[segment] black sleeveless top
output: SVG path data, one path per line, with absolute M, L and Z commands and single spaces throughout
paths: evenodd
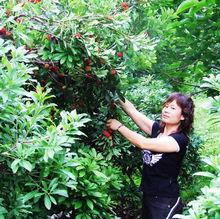
M 171 197 L 179 197 L 179 186 L 177 180 L 179 174 L 182 161 L 184 156 L 186 152 L 187 145 L 189 140 L 185 134 L 181 132 L 177 132 L 169 135 L 175 139 L 178 144 L 180 149 L 179 152 L 165 153 L 151 152 L 147 150 L 143 150 L 143 168 L 141 185 L 141 189 L 146 195 L 150 196 Z M 151 137 L 156 138 L 160 133 L 160 128 L 158 122 L 154 122 L 152 129 L 152 133 Z

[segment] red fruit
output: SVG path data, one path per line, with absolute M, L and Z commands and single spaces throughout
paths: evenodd
M 66 76 L 65 75 L 64 73 L 60 73 L 59 75 L 58 73 L 58 77 L 62 78 Z
M 45 80 L 41 80 L 42 83 L 45 84 L 46 84 L 46 81 Z
M 121 6 L 124 11 L 129 9 L 129 4 L 127 2 L 123 2 L 122 1 Z
M 0 29 L 0 35 L 6 35 L 7 29 L 6 31 L 6 27 L 5 29 L 4 27 Z
M 111 109 L 114 110 L 116 109 L 116 104 L 113 102 L 111 102 Z
M 57 66 L 50 66 L 49 69 L 53 72 L 57 73 L 59 71 L 59 67 Z
M 117 74 L 117 70 L 116 69 L 112 69 L 111 72 L 112 76 L 113 75 Z
M 11 11 L 9 10 L 6 11 L 6 15 L 8 18 L 11 14 Z
M 44 66 L 47 70 L 50 66 L 48 63 L 45 63 Z
M 85 65 L 85 71 L 91 71 L 91 66 L 87 65 L 86 67 Z
M 89 59 L 85 61 L 85 65 L 91 65 L 92 63 L 92 61 L 93 60 Z
M 103 135 L 107 137 L 107 138 L 111 138 L 111 132 L 110 134 L 108 130 L 104 130 L 103 133 Z
M 103 64 L 101 65 L 105 64 L 105 61 L 102 57 L 100 60 L 100 64 Z
M 34 49 L 30 48 L 26 48 L 26 50 L 28 50 L 30 52 Z
M 114 131 L 112 129 L 108 128 L 107 127 L 107 131 L 111 134 L 113 134 Z
M 121 52 L 117 52 L 117 56 L 121 58 L 122 56 L 123 58 L 123 53 Z
M 17 23 L 21 23 L 23 21 L 22 18 L 17 18 L 16 21 Z
M 40 3 L 42 1 L 40 0 L 29 0 L 27 1 L 37 4 L 35 3 Z
M 8 37 L 9 37 L 13 34 L 12 33 L 8 31 L 7 30 L 5 35 Z
M 81 34 L 80 33 L 76 33 L 75 36 L 75 38 L 80 39 L 81 38 Z
M 85 74 L 85 77 L 88 78 L 92 78 L 92 74 Z
M 50 42 L 51 41 L 52 35 L 51 34 L 47 34 L 47 38 Z

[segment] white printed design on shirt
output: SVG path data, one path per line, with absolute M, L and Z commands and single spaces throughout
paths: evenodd
M 161 159 L 163 154 L 153 154 L 149 151 L 147 150 L 143 150 L 143 162 L 148 165 L 153 166 L 155 164 Z

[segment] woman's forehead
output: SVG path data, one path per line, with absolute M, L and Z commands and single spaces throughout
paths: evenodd
M 174 100 L 171 100 L 164 103 L 166 104 L 173 105 L 171 104 L 176 105 L 178 106 L 177 102 L 174 98 Z

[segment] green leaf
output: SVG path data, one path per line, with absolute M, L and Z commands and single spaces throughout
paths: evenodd
M 94 206 L 92 201 L 88 199 L 86 201 L 88 207 L 92 210 L 93 210 Z
M 98 170 L 93 170 L 93 172 L 94 172 L 96 176 L 101 177 L 107 179 L 108 177 L 101 172 L 97 171 Z
M 64 64 L 66 62 L 67 58 L 67 56 L 63 56 L 60 61 L 60 64 Z
M 72 172 L 66 170 L 62 170 L 62 172 L 70 178 L 75 181 L 76 179 L 76 177 L 72 174 L 74 173 L 70 173 Z
M 102 195 L 100 192 L 95 192 L 93 193 L 92 194 L 92 195 L 99 198 L 103 196 Z
M 53 203 L 53 204 L 57 205 L 57 203 L 54 197 L 50 195 L 50 197 L 49 195 L 50 199 Z
M 44 203 L 45 207 L 49 210 L 51 209 L 51 201 L 48 195 L 45 195 L 44 199 Z
M 12 168 L 13 173 L 16 173 L 18 169 L 19 165 L 17 164 L 22 160 L 18 159 L 16 159 L 12 162 L 11 166 L 11 170 Z
M 185 1 L 181 3 L 177 9 L 176 14 L 182 13 L 184 11 L 198 4 L 198 1 L 196 0 L 185 0 Z
M 24 160 L 23 159 L 20 163 L 20 166 L 24 167 L 24 168 L 30 172 L 31 172 L 31 171 L 33 168 L 32 164 L 28 161 Z
M 83 214 L 78 214 L 75 219 L 81 219 L 83 216 Z
M 82 201 L 78 200 L 74 202 L 75 208 L 76 209 L 78 209 L 82 207 Z
M 68 195 L 67 190 L 58 189 L 54 191 L 53 190 L 52 194 L 56 194 L 61 196 L 68 197 Z
M 28 193 L 22 198 L 22 202 L 24 203 L 33 198 L 34 196 L 35 198 L 35 195 L 39 192 L 37 191 L 33 191 Z
M 213 174 L 209 172 L 197 172 L 192 175 L 200 176 L 203 176 L 212 178 L 216 178 L 217 177 Z

